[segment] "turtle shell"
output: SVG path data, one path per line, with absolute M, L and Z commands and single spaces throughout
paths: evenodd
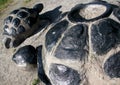
M 114 6 L 111 4 L 106 2 L 100 1 L 94 1 L 96 2 L 92 2 L 83 4 L 79 4 L 72 8 L 68 13 L 65 18 L 64 18 L 52 26 L 48 29 L 45 37 L 45 41 L 43 45 L 43 51 L 42 55 L 44 62 L 44 69 L 46 74 L 50 80 L 52 84 L 53 85 L 114 85 L 112 84 L 118 85 L 120 84 L 119 79 L 120 81 L 120 58 L 119 60 L 120 54 L 120 47 L 119 49 L 120 43 L 120 19 L 119 15 L 120 15 L 119 9 L 120 9 L 118 6 Z
M 6 48 L 15 47 L 16 47 L 22 43 L 26 38 L 34 34 L 39 25 L 37 24 L 40 23 L 39 20 L 39 11 L 40 13 L 43 8 L 43 5 L 41 4 L 37 4 L 32 8 L 30 8 L 22 7 L 18 9 L 12 11 L 4 21 L 4 32 L 3 34 L 5 37 L 4 41 L 5 45 Z
M 8 35 L 15 36 L 18 34 L 24 33 L 25 32 L 31 28 L 36 22 L 38 17 L 38 15 L 36 11 L 32 9 L 22 8 L 18 9 L 17 9 L 11 12 L 9 16 L 4 20 L 4 25 L 5 23 L 4 29 L 7 35 L 8 32 Z

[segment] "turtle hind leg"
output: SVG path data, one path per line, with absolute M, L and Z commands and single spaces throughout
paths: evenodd
M 38 75 L 39 79 L 45 83 L 47 85 L 51 85 L 50 81 L 46 74 L 45 73 L 43 66 L 42 59 L 42 46 L 41 45 L 36 48 L 37 52 L 38 64 Z
M 31 45 L 26 45 L 26 46 L 19 48 L 13 56 L 12 59 L 18 66 L 26 68 L 27 71 L 27 66 L 29 69 L 30 65 L 36 65 L 37 63 L 36 49 Z

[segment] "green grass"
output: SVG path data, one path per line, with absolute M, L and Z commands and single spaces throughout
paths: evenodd
M 13 0 L 0 0 L 0 10 L 1 10 L 7 6 L 8 6 L 8 4 Z
M 32 83 L 32 85 L 36 85 L 40 83 L 40 80 L 38 79 L 34 79 Z
M 30 2 L 32 0 L 25 0 L 26 3 Z
M 5 4 L 8 0 L 0 0 L 0 5 L 1 5 Z

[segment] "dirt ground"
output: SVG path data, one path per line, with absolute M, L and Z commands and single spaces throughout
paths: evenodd
M 1 48 L 0 53 L 0 85 L 32 85 L 32 81 L 37 78 L 37 68 L 34 68 L 28 71 L 24 71 L 17 67 L 11 59 L 14 52 L 17 48 L 13 49 L 14 48 L 10 49 L 5 49 L 2 43 L 2 38 L 3 38 L 2 34 L 3 30 L 3 21 L 5 17 L 9 14 L 9 12 L 13 10 L 23 6 L 26 7 L 31 7 L 36 4 L 38 3 L 42 3 L 44 4 L 44 8 L 42 12 L 44 13 L 46 11 L 51 10 L 61 5 L 62 6 L 61 10 L 64 12 L 70 10 L 75 4 L 82 3 L 86 3 L 91 1 L 93 0 L 31 0 L 30 2 L 26 3 L 25 4 L 25 0 L 14 0 L 14 2 L 12 3 L 0 13 L 0 27 L 1 25 L 0 32 L 0 41 L 1 39 L 0 46 L 0 50 Z M 31 45 L 35 46 L 35 47 L 39 45 L 42 39 L 40 39 L 39 33 L 35 35 L 26 40 L 23 44 L 18 47 L 22 46 L 31 44 Z M 106 0 L 112 3 L 113 1 L 115 2 L 116 0 Z M 120 0 L 118 0 L 116 1 L 120 1 Z

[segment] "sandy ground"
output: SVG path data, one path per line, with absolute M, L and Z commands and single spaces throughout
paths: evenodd
M 1 25 L 0 32 L 0 41 L 1 39 L 0 46 L 0 50 L 1 48 L 0 53 L 0 85 L 32 85 L 32 81 L 36 78 L 37 78 L 37 68 L 34 68 L 28 71 L 24 71 L 19 68 L 13 63 L 11 59 L 14 52 L 17 48 L 13 49 L 5 49 L 2 43 L 2 40 L 3 36 L 2 38 L 3 26 L 3 21 L 5 17 L 9 14 L 9 12 L 15 9 L 23 6 L 27 7 L 31 7 L 36 4 L 38 3 L 42 3 L 44 4 L 44 8 L 42 12 L 43 12 L 54 9 L 55 8 L 61 5 L 62 5 L 61 11 L 62 10 L 64 12 L 70 10 L 75 4 L 82 3 L 86 3 L 91 1 L 93 0 L 32 0 L 28 3 L 25 3 L 24 0 L 14 0 L 14 2 L 12 3 L 0 13 L 0 27 Z M 21 46 L 26 45 L 27 45 L 31 44 L 35 46 L 35 47 L 39 45 L 41 41 L 39 34 L 39 33 L 35 35 L 26 40 Z M 114 1 L 115 3 L 115 0 L 106 0 L 110 2 Z M 119 1 L 120 1 L 120 0 L 116 0 Z

